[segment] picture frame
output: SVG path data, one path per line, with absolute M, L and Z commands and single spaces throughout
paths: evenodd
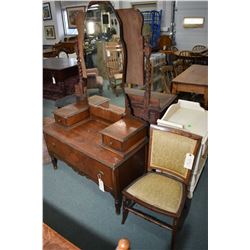
M 68 23 L 68 27 L 69 29 L 73 29 L 77 28 L 76 25 L 75 18 L 78 11 L 82 11 L 85 12 L 85 6 L 77 6 L 75 7 L 70 7 L 66 8 L 67 16 Z
M 48 2 L 44 3 L 43 4 L 43 18 L 44 22 L 46 20 L 52 20 L 52 17 L 50 3 Z
M 56 39 L 55 29 L 54 25 L 47 25 L 49 26 L 44 26 L 44 33 L 45 37 L 47 40 L 52 39 Z

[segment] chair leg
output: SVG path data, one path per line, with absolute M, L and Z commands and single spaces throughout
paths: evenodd
M 122 220 L 121 224 L 124 224 L 127 218 L 129 212 L 126 208 L 129 202 L 130 201 L 125 198 L 127 197 L 123 197 L 123 211 Z
M 176 237 L 178 226 L 178 219 L 174 219 L 173 226 L 172 236 L 171 243 L 171 250 L 174 250 L 175 248 Z
M 185 221 L 186 218 L 189 212 L 191 205 L 191 203 L 192 199 L 186 199 L 186 200 L 181 216 L 179 220 L 178 227 L 179 230 L 181 230 Z
M 58 168 L 57 164 L 57 160 L 54 156 L 50 155 L 52 162 L 53 168 L 56 170 Z

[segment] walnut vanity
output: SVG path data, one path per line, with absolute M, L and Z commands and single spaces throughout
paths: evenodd
M 84 46 L 83 42 L 84 13 L 79 13 L 76 19 L 79 32 L 77 43 L 78 67 L 80 77 L 80 81 L 76 89 L 77 98 L 75 103 L 59 109 L 54 112 L 55 121 L 45 126 L 44 127 L 44 135 L 48 150 L 51 157 L 54 168 L 57 169 L 57 159 L 62 160 L 80 174 L 86 176 L 98 184 L 101 190 L 110 192 L 113 196 L 115 201 L 116 214 L 120 212 L 121 200 L 121 191 L 136 178 L 142 175 L 145 171 L 145 164 L 148 138 L 147 133 L 148 126 L 146 122 L 127 113 L 122 109 L 106 102 L 104 106 L 102 103 L 88 103 L 88 99 L 86 95 L 86 69 L 83 57 Z M 136 10 L 131 10 L 132 14 Z

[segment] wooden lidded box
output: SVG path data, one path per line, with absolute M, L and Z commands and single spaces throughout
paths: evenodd
M 102 146 L 123 156 L 127 155 L 133 148 L 139 144 L 144 140 L 147 140 L 147 128 L 146 123 L 138 119 L 127 117 L 125 117 L 112 124 L 101 131 L 100 131 L 102 138 Z
M 54 112 L 54 117 L 57 124 L 68 127 L 73 125 L 83 120 L 88 117 L 89 117 L 89 110 L 88 105 L 82 103 L 80 104 L 74 103 L 76 104 L 71 104 L 59 109 Z

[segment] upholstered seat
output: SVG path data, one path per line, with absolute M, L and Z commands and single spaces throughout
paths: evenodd
M 180 182 L 162 175 L 157 173 L 148 173 L 138 180 L 127 189 L 126 192 L 138 199 L 160 209 L 168 211 L 172 213 L 177 213 L 180 207 L 182 199 L 183 193 L 183 184 Z

